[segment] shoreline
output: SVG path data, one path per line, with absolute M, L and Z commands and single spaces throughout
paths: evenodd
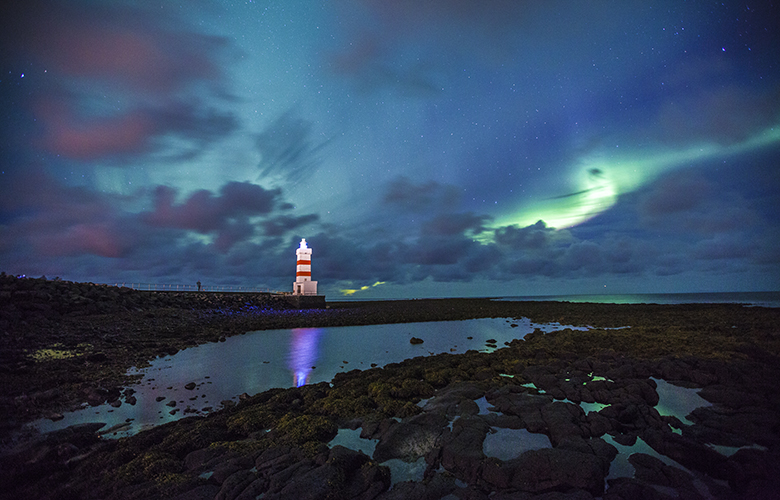
M 553 302 L 516 302 L 485 299 L 437 299 L 331 302 L 327 309 L 297 311 L 260 297 L 195 294 L 186 297 L 146 295 L 151 304 L 137 304 L 132 310 L 114 297 L 105 300 L 126 310 L 84 314 L 83 308 L 102 303 L 97 294 L 90 303 L 73 299 L 72 287 L 61 294 L 70 309 L 47 316 L 32 306 L 20 320 L 5 323 L 9 349 L 3 353 L 0 374 L 5 438 L 26 421 L 87 402 L 97 404 L 129 396 L 120 392 L 128 367 L 177 350 L 250 331 L 281 328 L 343 326 L 501 317 L 595 327 L 587 332 L 534 333 L 492 353 L 445 354 L 408 360 L 379 368 L 338 374 L 332 382 L 249 395 L 234 407 L 156 427 L 120 441 L 100 439 L 96 429 L 82 427 L 53 433 L 13 449 L 4 459 L 3 483 L 10 481 L 21 498 L 35 494 L 83 496 L 93 490 L 98 497 L 133 498 L 130 492 L 143 490 L 148 498 L 168 498 L 196 490 L 219 492 L 228 478 L 203 479 L 198 475 L 212 467 L 202 454 L 216 453 L 224 463 L 253 463 L 259 472 L 262 454 L 282 454 L 314 470 L 336 460 L 324 446 L 337 428 L 358 428 L 381 443 L 372 461 L 358 460 L 376 476 L 372 487 L 388 488 L 381 460 L 399 453 L 393 428 L 406 429 L 401 435 L 423 428 L 439 436 L 424 455 L 430 469 L 423 489 L 429 493 L 435 478 L 453 491 L 463 490 L 447 476 L 482 491 L 543 493 L 545 487 L 515 482 L 515 461 L 495 463 L 439 426 L 458 415 L 469 433 L 482 433 L 486 426 L 510 425 L 548 434 L 553 444 L 548 459 L 576 459 L 609 465 L 605 433 L 622 444 L 638 437 L 706 478 L 726 477 L 732 491 L 707 481 L 715 497 L 779 486 L 770 477 L 780 477 L 780 390 L 780 310 L 727 304 L 642 305 Z M 653 414 L 654 387 L 650 376 L 703 390 L 702 394 L 717 406 L 698 412 L 692 429 Z M 596 465 L 575 485 L 563 483 L 555 470 L 544 471 L 556 485 L 550 492 L 575 487 L 597 496 L 605 485 Z M 711 454 L 701 442 L 725 445 L 759 444 L 763 449 L 735 453 L 731 458 Z M 611 406 L 597 413 L 575 414 L 563 400 L 608 402 Z M 504 415 L 488 419 L 466 409 L 476 397 L 484 397 Z M 643 478 L 610 483 L 610 490 L 639 492 L 654 480 Z M 419 406 L 422 400 L 462 401 L 455 406 Z M 29 357 L 43 348 L 59 352 L 61 359 Z M 539 404 L 533 419 L 517 408 Z M 758 463 L 770 474 L 761 476 L 749 467 Z M 38 292 L 25 298 L 56 303 Z M 645 461 L 634 468 L 664 468 Z M 301 471 L 294 483 L 312 481 Z M 598 384 L 587 379 L 597 375 L 609 381 Z M 690 481 L 671 486 L 682 492 Z M 670 431 L 676 426 L 684 432 L 680 436 Z M 450 476 L 435 471 L 442 466 Z
M 771 316 L 773 308 L 757 308 L 735 304 L 627 304 L 538 301 L 504 301 L 490 298 L 399 299 L 378 301 L 336 301 L 327 303 L 327 309 L 293 309 L 282 299 L 264 294 L 205 292 L 154 292 L 119 289 L 122 296 L 140 298 L 133 311 L 125 307 L 102 313 L 96 311 L 112 308 L 118 295 L 116 287 L 25 279 L 16 282 L 32 282 L 39 289 L 22 297 L 49 303 L 54 291 L 59 292 L 66 314 L 41 314 L 41 307 L 29 307 L 14 321 L 4 323 L 7 348 L 0 359 L 0 432 L 0 440 L 25 423 L 80 408 L 85 401 L 93 406 L 118 399 L 123 388 L 135 379 L 125 374 L 130 367 L 142 368 L 158 356 L 170 355 L 183 349 L 254 331 L 314 327 L 333 327 L 506 317 L 513 318 L 525 317 L 537 323 L 556 323 L 605 328 L 628 326 L 667 326 L 679 320 L 694 321 L 691 316 L 715 308 L 727 308 L 744 316 L 766 310 Z M 72 289 L 86 287 L 96 292 L 92 301 L 85 304 Z

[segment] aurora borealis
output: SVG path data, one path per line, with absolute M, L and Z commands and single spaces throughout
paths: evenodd
M 588 2 L 495 0 L 194 1 L 180 4 L 147 0 L 87 1 L 12 1 L 1 7 L 0 98 L 0 271 L 94 282 L 194 283 L 255 286 L 288 291 L 295 276 L 295 250 L 303 237 L 313 249 L 312 277 L 328 297 L 399 297 L 779 290 L 780 279 L 780 32 L 771 20 L 779 17 L 777 3 L 645 1 Z

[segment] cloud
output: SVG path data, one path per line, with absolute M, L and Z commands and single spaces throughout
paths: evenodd
M 522 23 L 529 9 L 527 3 L 513 0 L 485 0 L 479 3 L 467 0 L 430 0 L 426 2 L 419 2 L 412 0 L 399 0 L 392 2 L 386 2 L 379 0 L 348 0 L 345 8 L 358 8 L 370 14 L 373 21 L 380 23 L 382 27 L 401 36 L 422 32 L 428 35 L 441 36 L 441 29 L 454 27 L 467 32 L 474 32 L 486 36 L 494 36 L 498 33 Z
M 224 67 L 232 50 L 227 39 L 194 32 L 171 10 L 133 7 L 116 3 L 41 1 L 14 2 L 6 11 L 14 22 L 3 22 L 0 38 L 4 46 L 2 59 L 12 65 L 19 64 L 36 69 L 20 101 L 14 103 L 18 117 L 32 112 L 38 128 L 23 139 L 25 143 L 61 157 L 84 162 L 101 159 L 122 160 L 161 150 L 177 150 L 168 156 L 195 157 L 204 145 L 222 138 L 238 129 L 238 122 L 231 112 L 217 110 L 212 104 L 227 95 Z
M 698 141 L 715 142 L 727 145 L 745 141 L 755 134 L 780 123 L 780 88 L 760 92 L 734 84 L 724 86 L 720 82 L 716 88 L 708 84 L 704 91 L 697 85 L 695 93 L 688 91 L 689 86 L 687 82 L 685 91 L 679 91 L 679 97 L 663 104 L 657 111 L 657 135 L 665 142 L 675 144 L 685 144 Z
M 726 186 L 720 186 L 707 179 L 704 172 L 697 170 L 686 170 L 668 174 L 651 185 L 639 195 L 638 211 L 640 216 L 640 222 L 649 227 L 669 232 L 684 232 L 696 234 L 708 234 L 730 232 L 746 232 L 760 223 L 760 216 L 740 194 Z
M 732 260 L 737 259 L 741 260 L 750 256 L 752 250 L 753 244 L 741 238 L 736 237 L 732 235 L 727 236 L 723 235 L 717 235 L 716 237 L 698 241 L 693 250 L 695 257 L 699 259 L 710 260 L 716 260 L 725 259 Z
M 288 232 L 315 222 L 319 220 L 319 216 L 316 214 L 306 214 L 308 215 L 296 216 L 282 215 L 263 221 L 262 225 L 264 229 L 265 235 L 275 237 L 282 236 Z
M 76 118 L 71 111 L 67 109 L 67 104 L 50 99 L 44 99 L 36 105 L 36 114 L 43 124 L 44 133 L 39 142 L 42 147 L 51 153 L 82 161 L 93 160 L 108 156 L 129 154 L 141 152 L 147 147 L 149 139 L 156 127 L 152 117 L 146 113 L 135 111 L 118 116 L 94 118 L 87 120 Z
M 81 187 L 66 187 L 40 170 L 31 167 L 28 172 L 18 174 L 6 185 L 0 186 L 0 209 L 6 219 L 6 230 L 12 239 L 8 240 L 6 248 L 10 250 L 33 251 L 45 256 L 92 254 L 107 257 L 122 257 L 131 245 L 131 228 L 122 228 L 123 214 L 119 207 L 127 198 L 120 196 L 113 197 Z
M 176 204 L 177 189 L 165 186 L 158 186 L 154 192 L 154 211 L 142 214 L 143 221 L 153 226 L 192 230 L 203 233 L 220 230 L 231 223 L 235 219 L 243 219 L 254 216 L 264 216 L 270 214 L 281 197 L 281 190 L 277 189 L 267 190 L 260 186 L 244 182 L 230 182 L 222 186 L 218 195 L 206 190 L 196 191 L 180 204 Z
M 166 94 L 181 89 L 193 81 L 216 81 L 222 73 L 216 57 L 227 48 L 227 39 L 184 30 L 173 10 L 162 9 L 146 10 L 116 3 L 37 1 L 20 2 L 12 0 L 9 9 L 12 21 L 5 37 L 12 50 L 35 58 L 54 73 L 70 78 L 104 81 L 112 86 L 128 87 L 134 91 L 152 94 Z
M 504 61 L 513 50 L 510 40 L 512 31 L 523 25 L 528 3 L 509 0 L 489 0 L 481 2 L 454 0 L 436 0 L 421 2 L 406 0 L 387 2 L 372 0 L 342 0 L 333 4 L 340 12 L 340 24 L 346 32 L 343 44 L 330 54 L 329 61 L 334 73 L 347 77 L 356 82 L 359 90 L 368 91 L 392 89 L 404 96 L 428 98 L 439 94 L 449 85 L 446 63 L 459 54 L 475 55 L 483 62 Z
M 257 148 L 262 157 L 259 165 L 260 173 L 259 178 L 266 182 L 272 179 L 281 179 L 282 181 L 294 183 L 305 180 L 312 174 L 319 164 L 318 154 L 328 144 L 329 140 L 316 141 L 313 137 L 313 122 L 297 117 L 293 110 L 288 110 L 267 127 L 258 136 L 256 140 Z
M 445 185 L 432 181 L 416 184 L 406 176 L 400 176 L 389 182 L 381 201 L 385 204 L 404 211 L 420 213 L 448 210 L 456 205 L 460 197 L 458 189 L 452 185 Z
M 478 215 L 471 213 L 453 213 L 451 214 L 441 214 L 436 216 L 422 224 L 421 230 L 421 234 L 426 235 L 457 235 L 467 233 L 474 235 L 478 235 L 486 230 L 485 224 L 492 219 L 490 216 Z
M 666 176 L 654 184 L 649 192 L 643 197 L 640 207 L 643 215 L 653 218 L 683 213 L 695 209 L 707 201 L 714 191 L 714 187 L 712 183 L 702 176 L 688 172 L 678 172 Z

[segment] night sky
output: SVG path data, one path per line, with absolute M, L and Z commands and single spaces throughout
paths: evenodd
M 349 293 L 352 298 L 780 290 L 780 30 L 773 23 L 780 15 L 777 2 L 448 0 L 64 1 L 13 0 L 0 7 L 0 271 L 99 283 L 132 282 L 256 286 L 288 292 L 295 278 L 295 250 L 303 237 L 312 249 L 312 277 L 330 300 Z

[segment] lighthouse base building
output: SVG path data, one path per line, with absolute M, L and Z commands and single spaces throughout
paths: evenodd
M 288 300 L 296 307 L 301 308 L 316 308 L 325 307 L 325 297 L 317 294 L 317 281 L 311 281 L 311 261 L 312 249 L 308 247 L 305 238 L 301 240 L 299 248 L 296 251 L 296 280 L 293 284 L 293 291 L 291 296 L 288 296 Z

